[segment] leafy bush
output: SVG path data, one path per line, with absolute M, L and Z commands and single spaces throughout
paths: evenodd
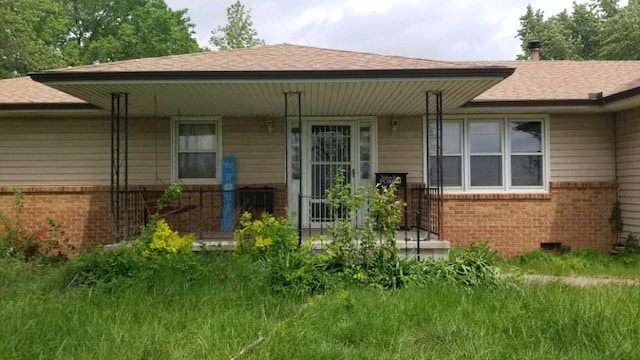
M 270 214 L 265 212 L 261 213 L 261 218 L 253 220 L 251 213 L 245 212 L 240 219 L 241 228 L 234 232 L 235 249 L 238 254 L 252 254 L 261 257 L 268 256 L 270 252 L 278 252 L 284 249 L 296 248 L 298 241 L 298 235 L 292 224 L 292 220 L 285 218 L 277 218 Z
M 316 292 L 325 286 L 322 274 L 317 268 L 318 264 L 314 261 L 311 240 L 298 247 L 298 235 L 289 218 L 277 218 L 266 212 L 262 214 L 260 219 L 253 220 L 250 213 L 245 212 L 240 219 L 241 228 L 234 232 L 235 248 L 237 254 L 249 254 L 257 261 L 263 271 L 264 277 L 267 284 L 274 291 L 303 295 Z
M 166 255 L 187 254 L 192 253 L 192 245 L 195 238 L 194 234 L 189 234 L 182 236 L 176 231 L 172 230 L 168 224 L 164 219 L 157 219 L 152 222 L 147 224 L 142 236 L 134 242 L 134 248 L 142 255 L 146 257 L 154 257 Z
M 348 279 L 366 285 L 372 285 L 386 287 L 397 287 L 401 285 L 400 268 L 395 237 L 395 232 L 400 222 L 404 206 L 404 202 L 397 200 L 396 196 L 398 179 L 389 186 L 382 186 L 368 194 L 365 189 L 361 187 L 353 191 L 351 185 L 347 182 L 342 170 L 337 175 L 333 188 L 327 191 L 327 196 L 334 215 L 333 222 L 329 227 L 332 236 L 332 240 L 328 247 L 329 254 L 328 263 L 328 268 L 335 269 Z M 362 209 L 368 196 L 369 198 L 364 227 L 360 229 L 354 229 L 352 225 L 354 217 L 357 211 Z
M 409 283 L 424 284 L 443 281 L 466 286 L 493 285 L 499 283 L 499 274 L 495 263 L 498 258 L 497 252 L 487 244 L 475 244 L 460 252 L 448 262 L 408 260 L 398 259 L 395 234 L 401 219 L 404 203 L 396 198 L 397 181 L 386 187 L 381 187 L 368 194 L 362 187 L 355 190 L 347 183 L 343 172 L 338 173 L 333 189 L 326 191 L 334 221 L 329 227 L 332 237 L 325 254 L 314 255 L 310 239 L 298 247 L 298 234 L 289 219 L 278 219 L 264 212 L 260 219 L 253 220 L 248 212 L 243 214 L 240 221 L 242 227 L 234 233 L 237 254 L 249 254 L 259 263 L 268 287 L 278 292 L 287 292 L 301 295 L 323 291 L 342 282 L 385 288 L 397 288 Z M 363 229 L 355 229 L 352 224 L 356 213 L 364 207 L 369 198 Z
M 129 246 L 122 244 L 116 249 L 98 249 L 74 259 L 68 269 L 68 286 L 102 286 L 110 289 L 127 286 L 134 277 L 147 279 L 151 284 L 158 272 L 168 269 L 176 269 L 184 271 L 195 272 L 200 268 L 192 252 L 192 245 L 195 238 L 194 234 L 181 235 L 176 231 L 172 230 L 166 221 L 160 217 L 158 212 L 181 193 L 181 187 L 177 185 L 170 185 L 159 200 L 156 214 L 152 215 L 149 223 L 142 228 L 140 237 Z

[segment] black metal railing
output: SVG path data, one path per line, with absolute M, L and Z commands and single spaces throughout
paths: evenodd
M 412 225 L 418 229 L 427 231 L 429 235 L 435 235 L 441 237 L 442 233 L 442 199 L 437 187 L 430 187 L 428 188 L 415 188 L 411 189 L 411 196 L 408 202 L 409 211 L 408 212 L 414 216 L 408 217 L 413 219 Z
M 405 199 L 406 204 L 398 230 L 399 232 L 406 231 L 405 238 L 435 240 L 442 234 L 442 201 L 437 188 L 412 188 L 409 198 Z M 300 194 L 298 203 L 300 208 L 297 224 L 300 238 L 304 236 L 321 235 L 326 234 L 328 225 L 336 219 L 344 218 L 343 212 L 348 211 L 343 208 L 333 209 L 325 196 L 311 196 Z M 366 198 L 364 206 L 352 213 L 353 225 L 356 229 L 362 226 L 369 207 L 370 198 Z M 412 235 L 408 236 L 410 231 Z
M 183 233 L 194 233 L 200 239 L 213 238 L 224 236 L 222 232 L 221 223 L 223 216 L 223 198 L 225 193 L 232 193 L 235 200 L 233 228 L 236 228 L 240 215 L 246 211 L 250 212 L 254 218 L 259 217 L 262 212 L 274 213 L 277 209 L 275 202 L 278 191 L 283 191 L 269 187 L 251 188 L 240 188 L 229 191 L 202 187 L 200 188 L 184 189 L 179 197 L 173 200 L 171 204 L 158 212 L 169 224 L 173 229 Z M 157 209 L 157 201 L 163 191 L 151 191 L 144 189 L 139 189 L 119 193 L 118 197 L 121 203 L 127 203 L 126 210 L 119 213 L 119 220 L 111 223 L 118 224 L 118 229 L 111 229 L 118 235 L 118 240 L 135 238 L 139 234 L 141 227 L 147 223 L 150 217 Z

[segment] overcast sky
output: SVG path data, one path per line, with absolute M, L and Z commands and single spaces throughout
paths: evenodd
M 571 10 L 572 0 L 352 0 L 241 0 L 244 5 L 250 9 L 255 28 L 260 36 L 269 44 L 285 43 L 385 54 L 448 60 L 513 60 L 520 51 L 519 42 L 515 37 L 519 26 L 519 17 L 525 13 L 527 4 L 531 3 L 534 9 L 542 9 L 546 17 L 555 14 L 566 8 Z M 226 24 L 226 8 L 236 0 L 165 0 L 172 9 L 188 8 L 192 22 L 196 24 L 197 40 L 201 46 L 210 46 L 208 41 L 214 28 Z M 587 1 L 577 0 L 581 4 Z

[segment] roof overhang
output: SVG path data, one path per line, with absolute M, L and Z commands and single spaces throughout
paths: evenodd
M 484 67 L 478 68 L 414 69 L 388 70 L 235 71 L 127 72 L 109 72 L 51 71 L 30 74 L 33 79 L 92 104 L 101 109 L 111 109 L 111 93 L 128 94 L 130 115 L 137 116 L 203 115 L 212 114 L 226 116 L 282 116 L 285 112 L 285 92 L 302 92 L 302 116 L 402 115 L 420 115 L 425 113 L 425 91 L 443 91 L 444 112 L 452 112 L 513 73 L 514 69 L 503 67 Z
M 604 107 L 601 100 L 577 99 L 554 99 L 552 100 L 519 100 L 515 101 L 509 100 L 480 100 L 468 102 L 461 107 L 460 113 L 557 113 L 603 113 L 611 111 Z
M 105 111 L 89 103 L 79 103 L 4 103 L 0 104 L 0 117 L 15 116 L 37 116 L 60 115 L 76 115 L 99 114 L 105 113 L 103 112 Z
M 640 87 L 636 87 L 628 90 L 611 95 L 603 98 L 603 103 L 606 108 L 611 111 L 622 111 L 634 108 L 640 106 Z

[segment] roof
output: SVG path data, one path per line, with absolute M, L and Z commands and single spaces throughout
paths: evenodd
M 152 58 L 137 59 L 45 71 L 50 72 L 70 73 L 75 72 L 148 72 L 197 71 L 304 71 L 359 70 L 387 70 L 457 68 L 478 68 L 477 64 L 432 60 L 399 56 L 380 55 L 368 53 L 294 45 L 286 44 L 269 45 L 256 47 L 203 52 Z
M 472 62 L 478 65 L 491 65 L 512 67 L 516 69 L 512 75 L 477 97 L 474 101 L 489 101 L 493 102 L 506 101 L 589 100 L 591 94 L 602 93 L 602 97 L 611 96 L 640 86 L 640 61 L 489 61 L 487 62 Z
M 512 68 L 384 55 L 283 44 L 276 45 L 130 60 L 32 73 L 31 78 L 107 110 L 111 106 L 109 94 L 120 93 L 129 95 L 127 104 L 131 114 L 138 116 L 182 114 L 187 115 L 216 114 L 226 116 L 280 116 L 284 113 L 283 93 L 300 92 L 304 103 L 303 111 L 310 116 L 346 116 L 368 114 L 387 115 L 423 115 L 425 108 L 424 98 L 427 91 L 442 91 L 450 94 L 443 110 L 453 111 L 511 74 Z
M 310 79 L 316 76 L 380 77 L 391 76 L 449 76 L 457 74 L 461 76 L 472 76 L 477 73 L 498 75 L 505 79 L 471 100 L 467 107 L 489 106 L 533 106 L 540 104 L 599 105 L 599 92 L 604 102 L 625 99 L 640 94 L 640 61 L 467 61 L 463 62 L 443 61 L 398 56 L 394 56 L 284 44 L 257 47 L 129 60 L 116 62 L 50 70 L 32 74 L 32 78 L 42 82 L 88 80 L 125 80 L 217 79 L 221 78 L 256 79 L 264 78 L 283 79 L 287 76 Z M 25 78 L 0 80 L 0 108 L 46 104 L 89 104 L 77 98 Z
M 83 108 L 92 107 L 84 101 L 60 91 L 51 88 L 43 84 L 34 81 L 28 77 L 20 77 L 16 78 L 4 79 L 0 80 L 0 109 L 18 110 L 37 107 L 42 108 Z

